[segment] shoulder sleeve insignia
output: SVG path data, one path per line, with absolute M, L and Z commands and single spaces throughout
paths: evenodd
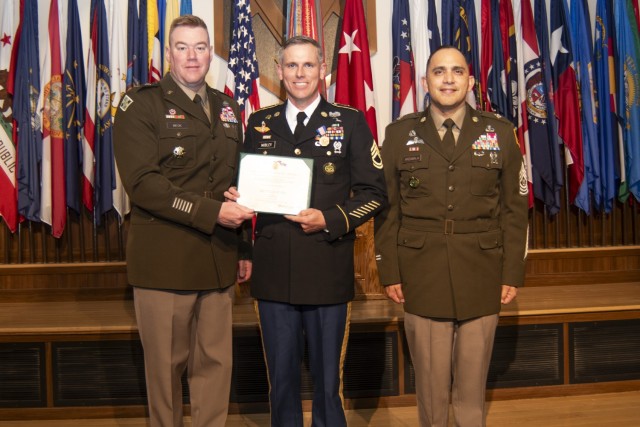
M 125 95 L 122 99 L 120 103 L 119 107 L 122 111 L 126 111 L 130 105 L 134 102 L 132 98 L 131 98 L 127 95 Z

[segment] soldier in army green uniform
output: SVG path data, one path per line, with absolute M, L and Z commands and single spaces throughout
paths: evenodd
M 380 278 L 389 298 L 404 305 L 406 333 L 415 370 L 420 426 L 447 426 L 450 391 L 456 426 L 484 426 L 484 398 L 491 353 L 501 305 L 512 301 L 524 280 L 528 219 L 528 190 L 524 164 L 512 124 L 498 115 L 474 110 L 464 100 L 475 84 L 464 56 L 454 47 L 444 47 L 434 51 L 429 59 L 423 84 L 430 97 L 430 106 L 425 112 L 407 115 L 387 127 L 382 152 L 390 206 L 376 218 L 376 258 Z
M 234 100 L 207 86 L 204 80 L 211 62 L 211 48 L 206 24 L 196 16 L 184 15 L 172 23 L 166 55 L 172 70 L 161 82 L 131 91 L 122 99 L 115 121 L 114 147 L 116 160 L 124 185 L 133 205 L 127 244 L 127 268 L 129 283 L 133 285 L 137 324 L 144 350 L 150 426 L 183 426 L 181 376 L 188 366 L 192 425 L 202 427 L 224 427 L 227 415 L 231 377 L 233 284 L 251 276 L 250 239 L 241 247 L 240 225 L 253 216 L 253 211 L 224 199 L 223 194 L 233 182 L 242 141 L 242 130 L 238 107 Z

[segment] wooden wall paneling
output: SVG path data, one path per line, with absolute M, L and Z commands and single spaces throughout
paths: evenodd
M 278 96 L 281 100 L 285 100 L 285 94 L 277 75 L 277 53 L 285 38 L 286 14 L 286 2 L 282 0 L 253 0 L 251 3 L 252 23 L 256 41 L 256 51 L 260 72 L 260 82 L 263 87 Z M 325 50 L 325 61 L 334 81 L 335 77 L 336 60 L 337 45 L 340 41 L 339 32 L 341 25 L 341 16 L 345 1 L 335 0 L 320 0 L 322 9 Z M 232 8 L 230 0 L 214 0 L 214 24 L 217 30 L 214 35 L 214 52 L 223 59 L 228 60 L 229 45 L 230 41 Z M 374 54 L 377 49 L 376 9 L 374 0 L 364 0 L 370 54 Z

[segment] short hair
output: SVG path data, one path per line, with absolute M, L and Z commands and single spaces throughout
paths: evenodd
M 178 17 L 174 19 L 171 23 L 169 33 L 169 41 L 171 40 L 171 36 L 173 32 L 176 28 L 185 26 L 192 28 L 204 28 L 208 35 L 208 28 L 205 22 L 200 17 L 193 15 L 189 14 L 185 14 Z
M 316 48 L 318 57 L 319 63 L 323 63 L 324 56 L 322 47 L 318 41 L 312 38 L 307 36 L 299 35 L 290 38 L 286 40 L 280 48 L 278 52 L 278 62 L 281 66 L 284 55 L 284 51 L 290 46 L 295 45 L 299 45 L 310 44 Z
M 430 55 L 427 61 L 425 72 L 427 72 L 433 56 L 438 52 L 442 50 L 448 49 L 452 49 L 457 51 L 463 56 L 465 63 L 467 67 L 467 69 L 469 65 L 464 54 L 460 49 L 455 46 L 451 45 L 442 45 L 429 54 Z

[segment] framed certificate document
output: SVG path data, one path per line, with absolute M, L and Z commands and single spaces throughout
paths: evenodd
M 302 210 L 309 207 L 313 170 L 313 159 L 242 153 L 240 159 L 238 182 L 238 191 L 240 195 L 237 202 L 258 212 L 267 213 L 296 215 Z

